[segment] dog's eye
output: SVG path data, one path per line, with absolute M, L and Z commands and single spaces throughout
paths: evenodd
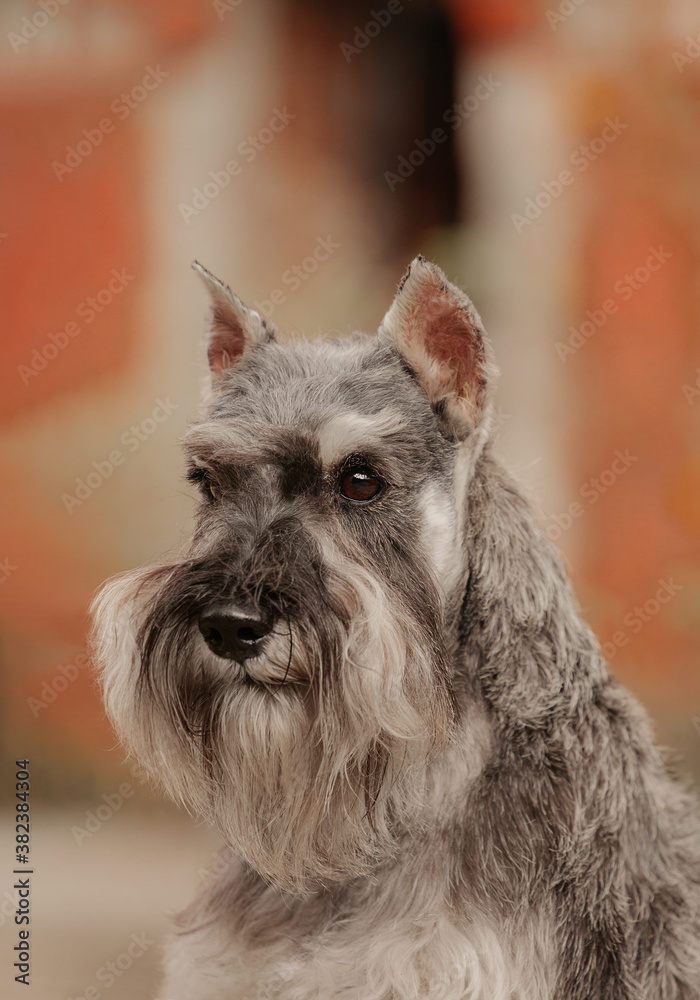
M 340 481 L 340 494 L 347 499 L 360 503 L 371 501 L 379 495 L 382 489 L 382 481 L 366 468 L 357 468 L 343 474 Z
M 217 488 L 212 480 L 208 470 L 199 466 L 192 466 L 187 473 L 187 480 L 197 485 L 205 499 L 213 504 L 218 498 Z

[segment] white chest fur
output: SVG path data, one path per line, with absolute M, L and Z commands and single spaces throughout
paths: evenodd
M 480 913 L 463 922 L 448 912 L 418 915 L 394 904 L 395 916 L 382 922 L 381 906 L 340 917 L 316 937 L 300 945 L 286 940 L 254 948 L 226 938 L 221 924 L 179 936 L 169 955 L 168 974 L 159 997 L 164 1000 L 340 1000 L 548 1000 L 552 990 L 552 943 L 542 922 L 533 918 L 512 937 L 499 933 Z

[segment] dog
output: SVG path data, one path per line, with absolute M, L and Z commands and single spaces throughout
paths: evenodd
M 182 915 L 167 951 L 162 1000 L 688 1000 L 700 998 L 700 826 L 695 802 L 668 772 L 643 710 L 611 676 L 591 629 L 582 621 L 559 557 L 520 491 L 492 451 L 496 364 L 474 304 L 435 265 L 418 256 L 407 271 L 376 335 L 280 344 L 273 327 L 196 262 L 211 303 L 206 345 L 210 378 L 201 416 L 184 437 L 188 479 L 199 489 L 196 525 L 187 558 L 126 575 L 107 584 L 96 602 L 94 643 L 108 714 L 129 752 L 170 796 L 217 827 L 228 846 L 225 862 Z

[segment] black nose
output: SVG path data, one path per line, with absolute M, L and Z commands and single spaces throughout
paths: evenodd
M 272 622 L 249 608 L 238 608 L 234 605 L 217 605 L 206 610 L 199 616 L 198 627 L 209 649 L 218 656 L 236 661 L 240 663 L 261 653 L 267 636 L 272 629 Z

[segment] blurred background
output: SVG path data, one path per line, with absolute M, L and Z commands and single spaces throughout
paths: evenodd
M 213 834 L 159 800 L 128 768 L 104 717 L 85 651 L 86 607 L 106 576 L 179 552 L 189 533 L 192 497 L 183 480 L 178 441 L 198 406 L 204 293 L 189 264 L 196 257 L 285 332 L 376 330 L 408 261 L 421 251 L 471 294 L 492 337 L 502 373 L 498 402 L 499 450 L 526 486 L 569 567 L 582 606 L 615 671 L 652 712 L 660 740 L 676 750 L 679 769 L 697 783 L 700 775 L 700 14 L 695 0 L 347 0 L 335 4 L 318 0 L 3 0 L 0 12 L 0 298 L 3 361 L 0 370 L 0 658 L 4 804 L 13 802 L 15 760 L 29 757 L 32 786 L 32 993 L 37 1000 L 155 997 L 160 944 L 171 912 L 186 903 L 221 848 Z M 5 810 L 0 871 L 0 961 L 11 990 L 15 938 L 11 813 Z

